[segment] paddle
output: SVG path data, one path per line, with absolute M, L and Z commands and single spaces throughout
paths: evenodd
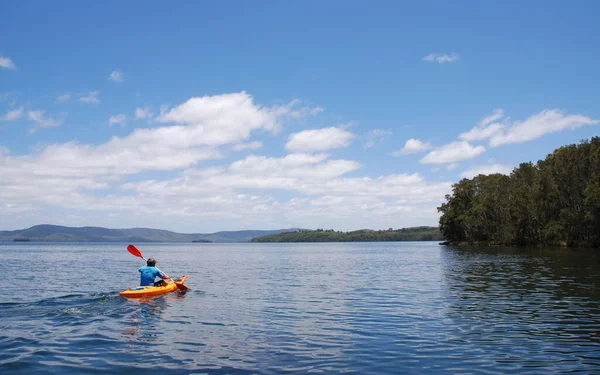
M 131 244 L 127 246 L 127 251 L 133 255 L 137 257 L 141 258 L 146 261 L 146 260 L 143 256 L 140 250 L 138 250 L 135 246 Z M 189 288 L 182 283 L 178 283 L 171 279 L 175 284 L 178 289 L 181 290 L 187 291 Z

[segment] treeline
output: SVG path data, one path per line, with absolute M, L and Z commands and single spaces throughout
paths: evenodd
M 600 247 L 600 137 L 594 137 L 589 141 L 583 141 L 579 144 L 561 147 L 536 164 L 522 163 L 508 176 L 500 174 L 476 176 L 472 179 L 464 179 L 453 186 L 453 194 L 446 197 L 447 202 L 437 208 L 442 214 L 439 221 L 442 234 L 451 242 L 477 242 L 495 244 L 524 246 L 537 245 L 558 245 L 572 247 Z
M 253 238 L 250 242 L 366 242 L 389 241 L 438 241 L 444 239 L 438 228 L 432 227 L 413 227 L 395 230 L 391 228 L 387 230 L 360 230 L 347 232 L 337 231 L 330 229 L 302 230 Z

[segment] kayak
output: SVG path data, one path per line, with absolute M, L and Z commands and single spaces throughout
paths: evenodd
M 187 276 L 183 276 L 176 280 L 168 282 L 166 285 L 157 287 L 155 286 L 141 286 L 124 290 L 119 293 L 119 295 L 129 298 L 136 298 L 160 295 L 170 293 L 178 289 L 178 285 L 183 285 Z

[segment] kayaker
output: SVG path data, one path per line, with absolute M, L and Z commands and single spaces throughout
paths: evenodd
M 141 275 L 140 286 L 160 286 L 165 285 L 164 279 L 170 279 L 170 277 L 159 270 L 156 266 L 156 260 L 153 258 L 149 258 L 147 261 L 147 265 L 140 268 L 139 271 Z M 156 277 L 160 277 L 162 279 L 156 282 L 154 281 Z

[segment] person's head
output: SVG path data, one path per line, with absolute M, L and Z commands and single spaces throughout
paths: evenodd
M 156 264 L 156 260 L 154 258 L 150 258 L 148 259 L 147 260 L 147 266 L 155 266 Z

